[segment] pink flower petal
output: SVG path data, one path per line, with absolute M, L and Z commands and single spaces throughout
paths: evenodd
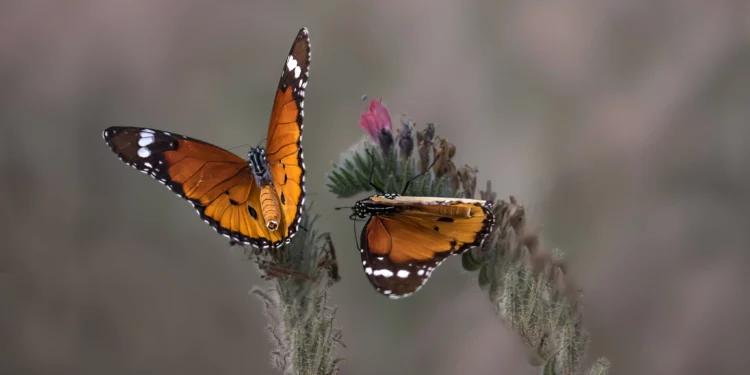
M 360 127 L 364 130 L 370 135 L 373 140 L 377 140 L 378 135 L 379 131 L 376 118 L 372 114 L 368 112 L 369 113 L 362 113 L 360 120 Z
M 388 112 L 386 108 L 382 103 L 382 99 L 378 100 L 371 100 L 367 111 L 361 114 L 360 121 L 360 127 L 365 130 L 376 143 L 379 143 L 383 128 L 390 132 L 392 127 L 390 114 Z
M 382 103 L 382 99 L 376 101 L 374 100 L 370 102 L 369 110 L 378 117 L 380 128 L 386 128 L 391 129 L 392 123 L 390 115 L 386 107 Z

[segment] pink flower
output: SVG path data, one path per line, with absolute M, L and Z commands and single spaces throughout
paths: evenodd
M 386 108 L 382 103 L 382 98 L 379 100 L 371 100 L 368 110 L 361 114 L 360 125 L 371 137 L 376 143 L 380 143 L 380 138 L 385 128 L 389 134 L 391 131 L 391 118 Z

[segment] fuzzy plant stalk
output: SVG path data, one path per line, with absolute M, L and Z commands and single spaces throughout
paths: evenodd
M 583 290 L 575 286 L 567 273 L 562 251 L 541 248 L 537 232 L 528 226 L 524 208 L 513 196 L 507 201 L 498 199 L 488 180 L 485 190 L 479 192 L 480 199 L 493 202 L 494 228 L 481 245 L 462 254 L 463 268 L 476 273 L 480 288 L 486 292 L 498 316 L 515 331 L 529 350 L 529 363 L 538 367 L 542 374 L 557 375 L 584 374 L 583 364 L 588 344 L 588 333 L 584 327 L 581 299 Z M 381 101 L 373 100 L 360 120 L 360 126 L 369 134 L 342 154 L 329 173 L 327 186 L 332 193 L 342 198 L 374 192 L 370 179 L 386 193 L 399 194 L 406 183 L 419 173 L 426 172 L 411 183 L 404 195 L 417 196 L 474 198 L 476 194 L 478 168 L 467 165 L 457 168 L 452 160 L 457 148 L 447 140 L 438 136 L 434 124 L 429 123 L 422 129 L 417 129 L 413 121 L 402 116 L 400 127 L 393 131 L 390 115 Z M 610 365 L 606 358 L 599 358 L 588 370 L 588 374 L 607 375 Z
M 321 233 L 314 229 L 318 216 L 309 212 L 311 207 L 307 207 L 301 223 L 302 229 L 286 246 L 271 254 L 253 254 L 262 273 L 274 283 L 273 287 L 269 289 L 254 288 L 251 293 L 257 296 L 263 301 L 270 324 L 267 329 L 274 348 L 271 355 L 272 365 L 285 375 L 330 375 L 339 373 L 337 365 L 341 359 L 336 357 L 335 350 L 341 343 L 341 331 L 334 326 L 335 310 L 327 305 L 329 287 L 339 279 L 334 249 L 328 233 Z
M 493 211 L 496 222 L 495 227 L 482 245 L 462 254 L 462 264 L 465 270 L 477 271 L 479 287 L 486 292 L 499 317 L 517 333 L 529 350 L 529 363 L 540 368 L 541 374 L 584 374 L 583 364 L 587 350 L 589 338 L 583 323 L 582 291 L 568 275 L 563 253 L 557 249 L 549 250 L 541 247 L 537 231 L 528 225 L 524 208 L 513 196 L 507 201 L 498 199 L 488 180 L 485 190 L 480 191 L 480 199 L 494 202 Z M 606 358 L 599 358 L 588 370 L 589 374 L 608 374 L 610 365 Z

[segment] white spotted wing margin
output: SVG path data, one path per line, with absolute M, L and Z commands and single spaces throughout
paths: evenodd
M 180 197 L 185 198 L 181 185 L 174 183 L 167 172 L 170 167 L 163 156 L 166 151 L 174 151 L 178 149 L 180 140 L 199 143 L 218 148 L 205 142 L 185 136 L 160 130 L 134 127 L 109 127 L 102 134 L 105 142 L 121 161 L 161 182 Z
M 392 299 L 404 298 L 416 293 L 428 280 L 435 268 L 452 255 L 458 255 L 476 246 L 480 246 L 494 226 L 494 217 L 492 213 L 492 202 L 482 200 L 421 197 L 410 197 L 394 195 L 380 195 L 359 202 L 376 202 L 380 204 L 392 205 L 397 208 L 392 210 L 376 209 L 369 210 L 370 216 L 361 233 L 360 240 L 360 251 L 364 272 L 376 291 Z M 479 229 L 473 236 L 472 240 L 464 243 L 458 242 L 437 231 L 428 233 L 432 236 L 436 236 L 446 245 L 441 248 L 431 248 L 431 256 L 425 258 L 423 249 L 417 242 L 409 247 L 409 238 L 401 234 L 389 233 L 383 224 L 381 218 L 411 230 L 425 232 L 426 228 L 412 225 L 417 221 L 425 222 L 425 218 L 442 221 L 444 215 L 426 211 L 415 212 L 399 209 L 407 206 L 413 209 L 422 206 L 447 206 L 456 203 L 467 204 L 481 208 L 483 219 L 479 225 Z M 387 254 L 378 253 L 369 247 L 370 225 L 381 225 L 389 237 L 391 251 Z M 468 218 L 457 215 L 451 217 L 451 223 L 461 227 Z
M 304 104 L 309 75 L 311 55 L 311 44 L 307 28 L 303 27 L 298 32 L 284 63 L 278 85 L 278 92 L 283 93 L 290 87 L 292 91 L 292 102 L 286 103 L 274 103 L 274 109 L 294 104 L 298 110 L 296 121 L 299 127 L 299 137 L 293 142 L 296 142 L 297 163 L 302 169 L 300 186 L 301 190 L 297 211 L 287 231 L 287 244 L 298 231 L 302 218 L 306 196 L 306 188 L 305 184 L 306 174 L 302 144 L 304 124 Z M 280 146 L 273 144 L 276 139 L 277 130 L 281 127 L 277 126 L 267 135 L 266 150 L 270 156 L 278 149 L 286 149 L 287 143 Z M 271 124 L 278 123 L 278 114 L 270 119 Z M 273 110 L 272 117 L 277 112 Z

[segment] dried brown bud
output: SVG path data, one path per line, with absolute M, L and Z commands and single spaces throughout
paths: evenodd
M 461 183 L 462 188 L 464 192 L 464 197 L 469 198 L 474 198 L 476 190 L 477 177 L 478 169 L 475 167 L 471 167 L 468 165 L 464 165 L 466 166 L 460 168 L 457 173 Z
M 443 172 L 443 176 L 447 176 L 452 190 L 457 191 L 460 186 L 460 179 L 457 171 L 455 165 L 450 161 Z
M 456 147 L 445 139 L 441 138 L 438 146 L 434 148 L 434 155 L 437 160 L 433 168 L 436 175 L 439 178 L 451 172 L 455 172 L 456 168 L 451 160 L 456 152 Z
M 435 127 L 434 123 L 427 123 L 425 130 L 417 132 L 417 140 L 420 145 L 425 144 L 430 144 L 434 138 L 435 132 Z
M 323 247 L 324 257 L 318 262 L 318 267 L 323 267 L 327 268 L 329 277 L 333 281 L 340 281 L 340 275 L 338 271 L 338 265 L 335 250 L 330 233 L 325 233 L 326 241 Z
M 414 140 L 412 132 L 414 126 L 414 122 L 404 116 L 403 115 L 401 121 L 402 125 L 401 129 L 398 129 L 398 144 L 400 153 L 400 157 L 401 161 L 405 161 L 410 158 L 414 148 Z
M 394 142 L 393 136 L 390 130 L 385 128 L 380 131 L 378 142 L 381 148 L 385 155 L 389 155 L 392 150 Z
M 417 132 L 417 143 L 419 158 L 419 172 L 424 173 L 430 165 L 430 152 L 435 133 L 435 127 L 433 123 L 428 123 L 426 129 Z

